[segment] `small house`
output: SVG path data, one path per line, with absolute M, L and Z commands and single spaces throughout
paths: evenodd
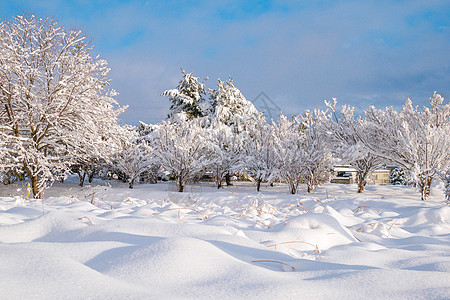
M 349 165 L 341 165 L 333 167 L 333 175 L 331 179 L 331 183 L 351 184 L 357 182 L 357 170 Z M 391 170 L 387 168 L 384 168 L 373 171 L 367 180 L 367 184 L 376 184 L 381 185 L 390 184 L 390 174 Z

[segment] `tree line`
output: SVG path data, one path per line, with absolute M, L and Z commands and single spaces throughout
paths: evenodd
M 441 174 L 443 179 L 450 165 L 450 106 L 440 94 L 434 93 L 428 106 L 418 109 L 408 98 L 400 111 L 390 107 L 382 109 L 371 106 L 359 117 L 354 115 L 354 108 L 347 105 L 338 106 L 336 98 L 325 102 L 324 108 L 289 117 L 281 115 L 278 120 L 267 120 L 250 101 L 246 100 L 231 78 L 226 81 L 218 79 L 216 89 L 207 89 L 204 81 L 183 70 L 181 80 L 176 87 L 162 93 L 171 103 L 168 117 L 157 124 L 146 124 L 141 121 L 137 127 L 119 124 L 118 117 L 127 107 L 120 107 L 114 98 L 116 94 L 110 87 L 107 62 L 92 53 L 93 47 L 82 31 L 65 29 L 52 19 L 21 15 L 0 24 L 0 172 L 5 183 L 26 178 L 30 180 L 34 197 L 42 199 L 44 189 L 55 180 L 62 180 L 70 172 L 79 174 L 81 186 L 86 177 L 90 180 L 105 168 L 118 173 L 129 182 L 130 189 L 142 173 L 154 179 L 161 170 L 169 172 L 175 179 L 178 191 L 182 192 L 187 183 L 197 181 L 206 173 L 212 174 L 218 189 L 234 174 L 240 174 L 254 181 L 258 192 L 263 182 L 281 181 L 287 183 L 290 193 L 296 193 L 300 183 L 306 183 L 308 192 L 329 180 L 333 165 L 338 161 L 352 166 L 357 172 L 358 192 L 362 192 L 371 172 L 387 163 L 398 165 L 404 172 L 409 182 L 418 186 L 424 200 L 429 196 L 432 179 Z

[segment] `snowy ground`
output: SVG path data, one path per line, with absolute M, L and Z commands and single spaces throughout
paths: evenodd
M 286 186 L 264 187 L 259 195 L 250 183 L 237 183 L 234 187 L 217 190 L 210 184 L 189 186 L 187 194 L 174 193 L 172 184 L 138 185 L 131 191 L 123 184 L 98 182 L 94 185 L 80 188 L 70 181 L 50 188 L 44 200 L 23 200 L 26 188 L 22 185 L 2 186 L 0 192 L 0 298 L 11 299 L 47 298 L 52 299 L 194 298 L 325 299 L 450 299 L 450 207 L 442 202 L 443 196 L 437 190 L 430 201 L 422 202 L 414 188 L 393 186 L 369 186 L 364 194 L 356 194 L 354 185 L 327 184 L 311 194 L 288 195 Z

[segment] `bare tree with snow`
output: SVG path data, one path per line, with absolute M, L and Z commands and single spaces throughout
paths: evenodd
M 303 168 L 302 156 L 304 137 L 302 132 L 299 127 L 295 123 L 295 121 L 289 121 L 285 115 L 280 115 L 278 122 L 273 122 L 274 155 L 277 162 L 277 177 L 278 177 L 288 184 L 290 193 L 295 195 L 297 192 L 298 186 L 302 180 Z
M 176 114 L 172 120 L 161 121 L 156 131 L 156 136 L 153 142 L 154 156 L 164 169 L 168 171 L 175 177 L 177 185 L 178 192 L 183 192 L 186 183 L 191 182 L 202 174 L 211 163 L 211 148 L 209 140 L 205 135 L 205 130 L 202 123 L 203 119 L 196 118 L 189 120 L 185 114 Z
M 136 138 L 133 138 L 128 141 L 124 142 L 122 147 L 122 151 L 118 152 L 114 160 L 114 166 L 116 169 L 124 174 L 129 184 L 129 188 L 132 189 L 134 186 L 135 180 L 143 173 L 151 169 L 153 162 L 152 149 L 146 142 L 142 142 L 136 141 Z
M 113 107 L 118 104 L 113 98 L 115 93 L 106 89 L 110 85 L 107 77 L 109 71 L 106 61 L 90 54 L 92 47 L 80 30 L 67 30 L 52 19 L 44 19 L 22 15 L 0 24 L 0 93 L 2 132 L 13 138 L 18 150 L 14 156 L 31 180 L 34 197 L 40 198 L 47 183 L 66 173 L 70 165 L 76 162 L 76 154 L 95 144 L 107 143 L 99 128 L 107 129 L 116 125 L 116 117 L 122 111 Z
M 409 172 L 411 178 L 417 185 L 421 193 L 422 200 L 426 200 L 430 193 L 431 183 L 436 170 L 444 172 L 450 165 L 450 103 L 444 104 L 444 98 L 435 92 L 430 101 L 429 107 L 424 106 L 422 111 L 412 105 L 412 101 L 408 98 L 400 111 L 396 111 L 393 107 L 389 107 L 384 110 L 377 109 L 372 106 L 366 112 L 366 117 L 373 135 L 366 143 L 374 153 L 397 164 Z
M 302 167 L 303 179 L 306 181 L 308 194 L 313 191 L 316 187 L 328 181 L 330 176 L 330 171 L 332 167 L 332 155 L 327 142 L 327 138 L 325 134 L 322 130 L 321 123 L 324 120 L 325 112 L 318 110 L 311 112 L 307 110 L 304 114 L 294 117 L 302 133 L 303 138 L 302 149 Z
M 356 169 L 357 173 L 356 177 L 357 181 L 357 192 L 362 193 L 370 175 L 377 169 L 382 166 L 385 161 L 379 156 L 370 151 L 366 145 L 366 141 L 370 140 L 373 134 L 373 130 L 367 126 L 367 121 L 360 118 L 355 118 L 354 113 L 354 108 L 347 105 L 343 105 L 338 113 L 336 110 L 337 99 L 333 98 L 333 103 L 325 101 L 326 105 L 332 112 L 324 118 L 321 123 L 323 130 L 328 136 L 328 142 L 335 153 L 344 162 Z
M 207 137 L 210 143 L 211 151 L 211 162 L 207 169 L 212 171 L 217 188 L 221 188 L 226 176 L 231 173 L 240 170 L 240 165 L 242 161 L 242 151 L 243 135 L 234 133 L 230 127 L 220 122 L 214 122 L 210 127 L 206 129 Z
M 450 169 L 449 167 L 445 173 L 443 171 L 442 173 L 436 170 L 437 175 L 439 176 L 444 183 L 445 187 L 444 193 L 445 195 L 445 200 L 447 204 L 450 204 Z
M 265 119 L 261 117 L 249 126 L 247 131 L 248 135 L 244 145 L 245 158 L 243 166 L 245 167 L 245 172 L 255 180 L 258 193 L 260 191 L 261 183 L 264 181 L 271 181 L 276 178 L 275 174 L 277 169 L 277 161 L 275 151 L 274 127 L 268 124 Z

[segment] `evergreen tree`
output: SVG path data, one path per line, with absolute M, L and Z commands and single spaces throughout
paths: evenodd
M 161 95 L 168 97 L 171 103 L 170 111 L 168 117 L 169 118 L 173 118 L 176 114 L 183 113 L 190 119 L 204 116 L 208 114 L 209 106 L 205 99 L 206 92 L 204 83 L 199 82 L 199 78 L 193 76 L 193 73 L 186 73 L 185 70 L 181 69 L 183 76 L 176 88 L 164 91 Z
M 216 90 L 210 90 L 210 97 L 212 101 L 211 121 L 211 125 L 209 130 L 212 143 L 215 147 L 214 154 L 215 158 L 212 163 L 211 167 L 218 187 L 221 187 L 224 178 L 229 186 L 230 184 L 228 179 L 231 173 L 244 169 L 248 170 L 244 161 L 245 150 L 243 148 L 245 143 L 250 141 L 249 134 L 249 129 L 255 126 L 255 123 L 261 120 L 262 116 L 251 102 L 245 99 L 239 88 L 235 87 L 231 78 L 226 83 L 218 79 Z M 246 163 L 249 160 L 245 159 Z
M 403 169 L 399 168 L 396 168 L 392 170 L 390 174 L 390 183 L 393 185 L 407 185 L 407 180 L 406 175 Z
M 218 79 L 216 90 L 210 90 L 210 92 L 212 103 L 213 116 L 214 120 L 228 126 L 237 134 L 246 131 L 248 126 L 262 118 L 261 114 L 252 103 L 245 98 L 239 89 L 235 87 L 232 79 L 230 78 L 226 83 Z

